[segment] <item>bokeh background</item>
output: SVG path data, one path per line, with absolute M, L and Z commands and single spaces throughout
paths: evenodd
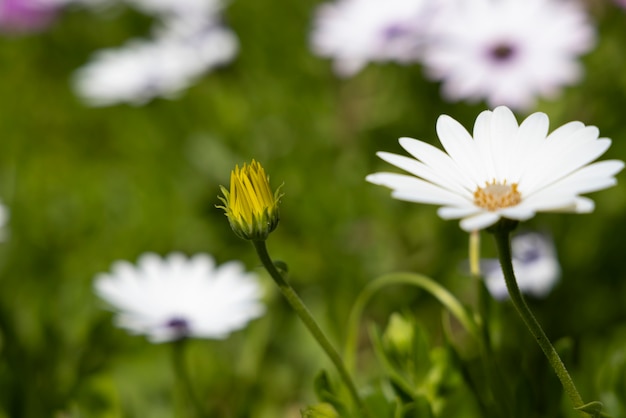
M 182 396 L 175 388 L 168 344 L 157 345 L 113 327 L 112 315 L 92 292 L 93 278 L 117 260 L 135 261 L 142 252 L 212 253 L 220 263 L 236 258 L 263 275 L 251 245 L 235 237 L 218 205 L 219 185 L 228 185 L 231 168 L 254 158 L 263 164 L 274 186 L 284 183 L 280 225 L 267 242 L 272 256 L 288 263 L 292 283 L 338 347 L 344 343 L 348 312 L 357 295 L 372 278 L 393 271 L 413 271 L 430 275 L 470 305 L 474 302 L 473 287 L 460 266 L 467 257 L 467 236 L 455 222 L 438 220 L 434 208 L 392 200 L 387 190 L 364 182 L 365 175 L 389 167 L 374 155 L 379 150 L 402 153 L 396 138 L 406 135 L 436 144 L 435 121 L 441 113 L 449 114 L 468 128 L 487 104 L 449 103 L 440 98 L 439 85 L 425 79 L 420 65 L 374 64 L 347 80 L 335 77 L 329 61 L 313 55 L 308 42 L 316 1 L 275 2 L 235 0 L 224 10 L 225 20 L 240 40 L 240 50 L 234 62 L 207 75 L 175 99 L 156 99 L 142 106 L 88 107 L 77 98 L 70 83 L 72 73 L 98 49 L 116 45 L 147 32 L 152 19 L 127 7 L 105 14 L 82 9 L 67 10 L 44 32 L 0 37 L 0 197 L 12 213 L 0 251 L 0 417 L 185 417 Z M 552 234 L 564 272 L 561 282 L 547 298 L 529 301 L 552 340 L 569 339 L 566 359 L 586 399 L 603 399 L 617 416 L 625 416 L 626 382 L 626 265 L 623 258 L 626 227 L 626 187 L 621 173 L 618 186 L 592 195 L 598 208 L 590 215 L 540 214 L 523 227 Z M 316 401 L 311 380 L 320 368 L 332 369 L 325 357 L 266 277 L 268 312 L 224 341 L 192 340 L 188 354 L 194 382 L 214 417 L 297 417 L 301 408 Z M 566 88 L 556 100 L 541 101 L 535 109 L 549 114 L 552 128 L 576 119 L 595 126 L 614 142 L 604 158 L 626 159 L 626 52 L 626 12 L 614 4 L 597 0 L 587 4 L 598 29 L 597 47 L 582 58 L 586 73 L 580 84 Z M 367 307 L 366 320 L 384 325 L 392 311 L 408 312 L 427 329 L 435 346 L 440 339 L 441 308 L 423 291 L 398 287 L 385 290 Z M 529 381 L 555 385 L 537 348 L 508 303 L 494 303 L 503 347 Z M 364 334 L 359 385 L 376 375 L 376 366 Z M 536 416 L 547 416 L 548 406 L 538 387 Z M 483 255 L 493 257 L 496 253 L 490 236 L 483 234 Z

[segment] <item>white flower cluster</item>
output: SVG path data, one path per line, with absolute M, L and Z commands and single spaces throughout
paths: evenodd
M 89 63 L 76 71 L 74 78 L 74 86 L 77 93 L 87 104 L 94 106 L 106 106 L 123 102 L 135 105 L 142 105 L 156 97 L 174 98 L 205 74 L 211 69 L 229 62 L 234 58 L 238 50 L 238 41 L 235 34 L 220 23 L 220 12 L 223 5 L 216 0 L 126 0 L 127 3 L 141 11 L 154 15 L 158 21 L 153 32 L 152 39 L 134 39 L 129 41 L 122 47 L 107 49 L 96 52 Z
M 333 59 L 336 72 L 343 77 L 353 75 L 369 62 L 391 61 L 405 64 L 419 62 L 424 66 L 427 77 L 442 82 L 442 95 L 449 100 L 487 101 L 490 107 L 504 105 L 518 109 L 530 109 L 538 97 L 553 98 L 563 86 L 574 84 L 581 79 L 582 69 L 577 57 L 591 50 L 595 41 L 595 30 L 580 2 L 573 0 L 395 0 L 383 2 L 376 0 L 337 0 L 320 6 L 316 15 L 311 38 L 312 48 L 318 55 Z

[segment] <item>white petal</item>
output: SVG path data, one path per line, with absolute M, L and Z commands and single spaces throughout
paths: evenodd
M 595 205 L 594 201 L 588 198 L 584 197 L 577 197 L 575 203 L 575 207 L 574 211 L 577 213 L 591 213 L 595 209 Z
M 491 122 L 493 113 L 490 111 L 484 111 L 480 113 L 475 122 L 473 132 L 474 140 L 481 166 L 481 179 L 478 184 L 482 185 L 485 181 L 489 181 L 496 178 L 497 174 L 494 164 L 494 159 L 491 146 L 492 141 L 491 136 Z
M 478 143 L 491 141 L 491 122 L 492 112 L 488 110 L 481 112 L 478 116 L 475 122 L 473 130 L 473 136 L 474 140 Z
M 366 177 L 366 181 L 379 185 L 388 187 L 393 190 L 392 197 L 402 200 L 421 203 L 449 205 L 466 205 L 470 202 L 461 196 L 445 189 L 422 180 L 415 177 L 393 173 L 374 173 Z
M 520 206 L 520 205 L 502 209 L 498 213 L 503 217 L 520 221 L 524 221 L 529 219 L 535 216 L 535 211 L 531 208 Z
M 543 143 L 545 142 L 549 127 L 549 119 L 545 113 L 537 112 L 526 118 L 521 124 L 514 142 L 509 153 L 507 163 L 507 181 L 512 182 L 519 183 L 522 176 L 527 170 L 529 165 L 527 161 L 534 161 L 539 154 Z
M 542 191 L 562 193 L 569 192 L 573 194 L 579 194 L 592 192 L 604 189 L 615 185 L 617 182 L 613 176 L 623 169 L 624 165 L 623 161 L 613 160 L 605 160 L 584 167 L 564 178 L 554 183 Z
M 399 138 L 399 143 L 405 150 L 428 166 L 448 176 L 456 182 L 462 185 L 469 190 L 474 190 L 476 185 L 466 173 L 462 172 L 457 164 L 449 155 L 437 148 L 425 142 L 406 137 Z
M 563 207 L 557 207 L 553 209 L 547 210 L 543 210 L 545 211 L 561 213 L 591 213 L 595 208 L 595 203 L 591 199 L 584 197 L 576 197 L 571 204 L 562 206 Z
M 466 174 L 475 184 L 479 184 L 485 180 L 480 171 L 480 165 L 476 148 L 472 138 L 465 128 L 458 122 L 452 118 L 446 115 L 441 115 L 437 121 L 436 129 L 440 141 L 446 151 L 462 172 Z
M 420 188 L 416 187 L 409 189 L 397 189 L 392 192 L 392 197 L 401 200 L 417 203 L 440 205 L 461 205 L 468 203 L 457 196 L 442 189 L 425 182 Z
M 545 113 L 537 112 L 530 115 L 521 123 L 519 128 L 518 135 L 521 138 L 532 138 L 533 140 L 544 139 L 547 137 L 549 128 L 549 118 Z
M 549 193 L 539 193 L 524 200 L 520 207 L 531 209 L 535 211 L 549 211 L 560 210 L 563 208 L 569 207 L 575 203 L 576 196 L 570 193 L 561 194 Z
M 541 189 L 566 176 L 594 160 L 606 152 L 612 142 L 608 139 L 600 139 L 596 141 L 586 143 L 569 151 L 564 155 L 553 155 L 552 165 L 546 164 L 547 170 L 536 177 L 534 183 L 526 177 L 521 180 L 519 186 L 520 192 L 528 194 Z M 538 167 L 544 166 L 538 162 Z
M 593 126 L 585 126 L 582 122 L 574 121 L 575 122 L 570 122 L 558 128 L 547 137 L 548 144 L 557 144 L 560 146 L 564 145 L 567 146 L 573 143 L 575 144 L 592 141 L 598 139 L 599 135 L 599 131 L 597 127 Z
M 509 150 L 513 142 L 517 136 L 518 126 L 516 119 L 511 110 L 504 106 L 500 106 L 493 110 L 493 115 L 491 119 L 491 146 L 494 169 L 494 178 L 500 181 L 507 178 L 509 158 Z
M 483 210 L 475 206 L 459 207 L 452 207 L 446 206 L 438 209 L 437 213 L 439 217 L 446 220 L 457 219 L 474 215 L 482 211 Z
M 448 189 L 460 194 L 465 194 L 469 191 L 456 182 L 455 179 L 445 175 L 446 173 L 440 170 L 438 171 L 414 159 L 399 155 L 384 152 L 380 152 L 376 154 L 382 159 L 393 165 L 427 181 Z
M 496 223 L 500 218 L 499 214 L 492 212 L 483 212 L 476 215 L 463 219 L 460 223 L 461 228 L 466 231 L 469 232 L 486 228 Z

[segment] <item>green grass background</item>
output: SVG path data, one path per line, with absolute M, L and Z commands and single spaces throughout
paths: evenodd
M 203 78 L 176 100 L 157 99 L 144 106 L 85 107 L 71 91 L 70 76 L 96 49 L 121 45 L 127 38 L 148 36 L 151 20 L 128 9 L 105 15 L 70 9 L 44 34 L 0 38 L 0 196 L 11 211 L 8 240 L 0 246 L 0 303 L 4 332 L 0 336 L 0 417 L 189 417 L 170 368 L 169 345 L 153 345 L 113 327 L 110 314 L 92 292 L 93 277 L 119 259 L 134 261 L 144 252 L 210 252 L 221 262 L 238 258 L 263 275 L 251 246 L 233 235 L 218 203 L 219 185 L 227 185 L 232 167 L 255 158 L 263 164 L 275 187 L 284 182 L 280 225 L 267 242 L 272 256 L 289 264 L 292 283 L 338 347 L 344 343 L 348 310 L 365 284 L 381 274 L 402 270 L 429 274 L 470 305 L 473 300 L 471 285 L 458 269 L 467 252 L 467 236 L 455 222 L 437 219 L 434 208 L 391 200 L 388 190 L 365 183 L 366 174 L 390 167 L 375 156 L 376 151 L 402 152 L 396 138 L 410 136 L 436 144 L 435 121 L 446 112 L 469 128 L 485 104 L 447 103 L 439 97 L 439 86 L 425 80 L 420 66 L 372 65 L 351 79 L 339 80 L 332 74 L 330 63 L 311 54 L 308 38 L 315 1 L 280 2 L 236 0 L 226 9 L 226 20 L 240 38 L 241 50 L 233 63 Z M 624 261 L 626 191 L 621 173 L 617 187 L 592 195 L 598 207 L 591 215 L 540 214 L 523 227 L 548 231 L 554 236 L 564 273 L 562 281 L 548 298 L 530 302 L 551 339 L 571 338 L 573 349 L 566 359 L 586 399 L 603 399 L 616 417 L 625 416 L 626 268 Z M 297 417 L 303 406 L 314 402 L 312 378 L 319 369 L 332 367 L 266 277 L 268 313 L 225 341 L 191 341 L 189 356 L 194 382 L 214 417 Z M 596 126 L 615 142 L 604 158 L 626 159 L 626 51 L 626 13 L 608 3 L 597 1 L 590 5 L 599 33 L 597 48 L 583 58 L 587 75 L 578 85 L 566 89 L 556 100 L 540 102 L 536 110 L 548 113 L 553 128 L 574 119 Z M 383 324 L 393 311 L 411 312 L 439 342 L 441 309 L 429 296 L 414 289 L 392 288 L 378 295 L 368 309 L 367 320 Z M 547 375 L 541 354 L 508 304 L 496 305 L 503 347 L 510 349 L 511 362 L 528 370 L 534 385 L 555 384 Z M 356 378 L 361 385 L 377 371 L 364 336 L 363 373 Z M 546 416 L 546 400 L 537 395 L 535 416 Z M 483 254 L 494 256 L 493 242 L 483 233 Z

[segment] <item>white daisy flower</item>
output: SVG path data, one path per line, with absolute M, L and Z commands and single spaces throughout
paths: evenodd
M 561 273 L 561 268 L 556 255 L 556 251 L 552 240 L 544 234 L 533 232 L 526 232 L 514 236 L 511 241 L 512 257 L 512 263 L 520 292 L 541 298 L 546 296 L 560 279 Z M 503 300 L 509 297 L 504 277 L 499 260 L 495 259 L 488 259 L 480 261 L 486 286 L 491 295 L 498 300 Z
M 227 28 L 199 19 L 185 20 L 186 26 L 185 32 L 181 30 L 181 24 L 177 18 L 166 21 L 167 26 L 158 31 L 153 41 L 133 40 L 121 48 L 98 51 L 91 61 L 75 73 L 74 88 L 82 99 L 88 104 L 94 106 L 106 106 L 122 102 L 138 105 L 142 105 L 156 97 L 174 98 L 196 81 L 209 70 L 232 60 L 238 49 L 238 42 L 235 34 Z
M 264 314 L 264 306 L 261 302 L 261 287 L 255 274 L 245 272 L 243 264 L 237 261 L 228 262 L 218 267 L 211 255 L 199 254 L 189 258 L 179 253 L 173 253 L 164 258 L 152 253 L 146 253 L 139 258 L 136 266 L 126 261 L 114 262 L 110 273 L 99 274 L 94 281 L 95 292 L 117 311 L 116 324 L 134 334 L 145 334 L 151 342 L 157 343 L 175 340 L 186 337 L 222 339 L 234 331 L 245 327 L 248 322 Z
M 422 40 L 421 36 L 427 2 L 423 0 L 388 0 L 384 2 L 377 0 L 340 0 L 335 3 L 322 4 L 317 10 L 311 40 L 313 50 L 318 55 L 334 59 L 335 71 L 342 76 L 350 76 L 355 74 L 371 61 L 393 61 L 403 63 L 414 62 L 418 59 Z
M 594 46 L 595 31 L 580 3 L 572 0 L 449 0 L 429 27 L 429 42 L 423 58 L 427 75 L 433 79 L 442 81 L 442 93 L 447 99 L 477 101 L 485 98 L 489 106 L 505 105 L 519 109 L 527 109 L 532 107 L 537 97 L 551 98 L 556 96 L 562 86 L 575 84 L 582 76 L 582 67 L 576 59 Z
M 385 152 L 378 152 L 378 157 L 412 174 L 378 173 L 367 176 L 367 181 L 392 188 L 392 197 L 402 200 L 444 206 L 438 209 L 438 215 L 444 219 L 462 219 L 459 226 L 466 231 L 479 230 L 493 225 L 501 218 L 523 221 L 531 218 L 539 211 L 556 211 L 586 213 L 594 209 L 593 201 L 579 195 L 604 189 L 616 184 L 615 176 L 624 166 L 623 161 L 613 160 L 590 163 L 606 152 L 612 141 L 607 138 L 599 138 L 599 129 L 579 122 L 569 122 L 548 135 L 549 123 L 547 115 L 539 112 L 531 115 L 519 125 L 510 109 L 502 106 L 492 111 L 484 111 L 477 118 L 472 135 L 459 123 L 447 115 L 440 116 L 437 122 L 438 137 L 446 152 L 424 142 L 409 138 L 400 138 L 400 145 L 416 159 Z

